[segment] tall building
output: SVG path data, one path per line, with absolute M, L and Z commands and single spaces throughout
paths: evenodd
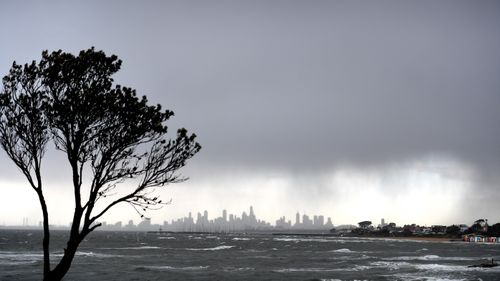
M 249 222 L 250 226 L 250 227 L 254 227 L 256 224 L 257 220 L 252 206 L 250 206 Z
M 318 218 L 318 226 L 323 227 L 324 225 L 324 217 L 323 215 L 319 215 Z
M 333 228 L 333 224 L 331 219 L 329 216 L 327 219 L 327 224 L 326 222 L 325 227 L 331 229 L 329 228 Z

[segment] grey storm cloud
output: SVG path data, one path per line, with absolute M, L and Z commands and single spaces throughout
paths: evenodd
M 7 3 L 1 13 L 3 37 L 13 39 L 4 41 L 0 58 L 3 72 L 7 72 L 13 59 L 23 62 L 38 58 L 42 49 L 62 49 L 75 52 L 92 45 L 118 55 L 126 62 L 117 77 L 118 82 L 135 87 L 155 102 L 161 103 L 178 113 L 173 126 L 185 126 L 198 134 L 204 146 L 200 161 L 250 165 L 311 166 L 331 165 L 339 161 L 384 161 L 435 152 L 449 153 L 478 164 L 498 166 L 500 161 L 500 78 L 500 33 L 500 5 L 495 1 L 420 1 L 416 3 L 404 1 L 271 1 L 168 1 L 164 2 L 108 1 L 97 6 L 78 3 Z
M 459 2 L 433 1 L 416 3 L 381 1 L 373 2 L 316 2 L 240 3 L 220 2 L 214 7 L 170 11 L 153 13 L 149 32 L 134 43 L 140 45 L 133 51 L 125 51 L 126 58 L 134 51 L 141 54 L 142 66 L 151 75 L 139 81 L 134 78 L 135 70 L 129 70 L 122 76 L 124 81 L 138 81 L 137 87 L 152 93 L 152 97 L 174 107 L 180 118 L 198 133 L 204 144 L 203 158 L 212 163 L 218 161 L 252 165 L 311 166 L 331 165 L 337 161 L 376 162 L 436 152 L 448 153 L 478 164 L 497 165 L 500 158 L 500 128 L 497 124 L 500 119 L 499 68 L 500 64 L 499 7 L 497 2 Z
M 346 162 L 356 165 L 373 165 L 433 154 L 450 155 L 475 166 L 493 181 L 487 185 L 493 190 L 497 187 L 500 165 L 500 1 L 154 1 L 18 2 L 3 3 L 0 13 L 0 28 L 3 40 L 0 52 L 0 71 L 6 74 L 13 60 L 24 62 L 39 58 L 43 49 L 75 52 L 92 46 L 117 55 L 125 62 L 116 78 L 117 82 L 137 89 L 153 102 L 162 104 L 176 113 L 171 127 L 184 126 L 198 135 L 203 149 L 193 162 L 197 169 L 218 166 L 239 166 L 257 169 L 271 168 L 310 172 Z M 8 162 L 2 159 L 1 168 Z

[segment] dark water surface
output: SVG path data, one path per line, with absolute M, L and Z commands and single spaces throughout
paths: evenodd
M 155 234 L 128 232 L 97 232 L 91 234 L 81 246 L 66 280 L 250 280 L 486 280 L 500 280 L 500 268 L 469 268 L 468 265 L 480 263 L 487 259 L 500 259 L 500 245 L 472 244 L 461 242 L 428 242 L 379 239 L 284 236 L 273 236 L 269 234 L 214 234 L 210 235 L 188 234 Z M 0 280 L 41 280 L 42 266 L 41 231 L 13 230 L 0 230 Z M 61 257 L 66 233 L 61 231 L 52 234 L 52 261 Z

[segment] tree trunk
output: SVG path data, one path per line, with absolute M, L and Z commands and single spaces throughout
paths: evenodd
M 80 239 L 72 240 L 71 237 L 68 242 L 67 247 L 64 251 L 64 255 L 56 267 L 51 271 L 50 271 L 48 275 L 44 275 L 43 281 L 60 281 L 66 274 L 69 270 L 77 250 L 80 243 Z
M 43 244 L 42 242 L 43 248 L 43 258 L 44 264 L 43 271 L 44 279 L 50 272 L 50 254 L 49 250 L 50 238 L 49 221 L 48 212 L 47 206 L 43 195 L 40 190 L 40 192 L 37 192 L 41 206 L 43 215 Z

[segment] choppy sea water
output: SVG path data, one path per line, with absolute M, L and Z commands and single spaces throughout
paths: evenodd
M 488 259 L 500 260 L 500 244 L 472 244 L 461 242 L 430 242 L 384 239 L 290 236 L 274 236 L 270 234 L 157 234 L 138 232 L 94 232 L 84 241 L 65 280 L 252 280 L 485 280 L 500 280 L 500 268 L 471 268 L 467 265 L 480 263 Z M 42 280 L 41 231 L 13 230 L 0 230 L 0 280 Z M 52 260 L 61 258 L 66 232 L 52 233 Z

